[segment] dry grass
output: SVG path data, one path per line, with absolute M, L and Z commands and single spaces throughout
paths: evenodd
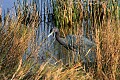
M 92 10 L 89 16 L 88 9 L 88 7 L 85 7 L 83 13 L 83 4 L 76 0 L 76 4 L 75 2 L 70 0 L 62 1 L 57 0 L 55 5 L 54 5 L 55 23 L 57 27 L 60 27 L 61 31 L 61 36 L 62 34 L 66 35 L 71 34 L 80 35 L 80 32 L 82 32 L 82 27 L 83 27 L 85 26 L 80 24 L 83 22 L 83 19 L 87 22 L 89 18 L 91 21 L 91 26 L 93 26 L 89 28 L 89 24 L 85 25 L 86 26 L 86 32 L 87 36 L 91 35 L 88 30 L 92 31 L 93 38 L 95 42 L 97 47 L 96 52 L 96 57 L 97 69 L 93 71 L 89 71 L 93 73 L 94 79 L 107 80 L 119 80 L 120 78 L 119 74 L 120 69 L 119 64 L 120 60 L 120 50 L 119 52 L 120 46 L 120 41 L 119 16 L 119 12 L 118 12 L 120 8 L 118 7 L 118 3 L 114 1 L 110 1 L 106 2 L 107 1 L 101 1 L 100 5 L 96 2 L 98 1 L 94 1 L 94 5 L 90 3 L 89 3 L 91 7 L 90 7 Z
M 23 24 L 23 21 L 24 17 L 26 18 L 24 19 L 28 19 L 23 14 L 22 10 L 19 9 L 22 9 L 22 5 L 21 7 L 18 3 L 18 6 L 16 6 L 17 10 L 16 9 L 16 14 L 10 15 L 9 12 L 6 14 L 4 21 L 3 19 L 3 26 L 0 26 L 0 38 L 1 36 L 0 41 L 0 67 L 1 65 L 0 70 L 1 70 L 0 73 L 0 79 L 7 79 L 14 78 L 18 71 L 21 69 L 23 61 L 22 60 L 23 55 L 27 52 L 28 44 L 32 44 L 34 40 L 35 36 L 35 29 L 38 23 L 38 19 L 39 17 L 38 12 L 36 12 L 34 5 L 33 7 L 33 11 L 30 11 L 28 10 L 27 14 L 30 14 L 32 18 L 33 22 L 32 20 L 31 22 L 27 24 Z M 25 20 L 24 20 L 24 22 L 28 22 Z M 17 16 L 14 15 L 18 14 L 17 15 Z
M 38 62 L 37 58 L 37 54 L 40 48 L 40 47 L 42 44 L 39 46 L 36 46 L 35 41 L 35 35 L 36 37 L 35 31 L 39 22 L 38 23 L 39 17 L 39 15 L 37 11 L 36 10 L 35 4 L 33 5 L 29 5 L 27 8 L 27 9 L 26 13 L 24 13 L 26 9 L 25 5 L 23 6 L 22 7 L 19 3 L 15 6 L 16 8 L 16 13 L 11 15 L 9 14 L 11 13 L 7 13 L 4 20 L 3 21 L 4 24 L 1 26 L 0 27 L 0 66 L 0 79 L 5 80 L 37 80 L 44 79 L 48 80 L 52 79 L 54 80 L 58 79 L 62 80 L 67 79 L 78 79 L 76 78 L 85 79 L 91 79 L 91 77 L 90 75 L 85 73 L 82 68 L 80 63 L 79 63 L 74 66 L 69 67 L 69 68 L 64 65 L 63 65 L 61 61 L 56 61 L 56 63 L 52 64 L 50 63 L 51 59 L 51 58 L 45 62 L 44 62 L 40 65 Z M 22 58 L 24 57 L 25 54 L 26 56 L 26 58 Z M 28 48 L 30 48 L 30 51 L 28 51 Z M 30 10 L 31 8 L 30 7 L 34 8 L 31 10 Z M 30 15 L 31 16 L 26 16 L 26 15 Z M 29 17 L 29 22 L 28 20 Z
M 100 9 L 104 8 L 105 11 L 103 17 L 102 23 L 100 22 L 100 18 L 101 16 L 97 14 L 94 14 L 94 20 L 92 15 L 91 13 L 90 18 L 93 24 L 90 25 L 94 26 L 91 29 L 93 33 L 93 37 L 97 46 L 96 53 L 97 65 L 97 69 L 92 69 L 87 72 L 84 70 L 82 65 L 79 61 L 75 64 L 74 65 L 72 61 L 70 65 L 67 65 L 63 64 L 62 60 L 57 60 L 56 58 L 56 62 L 52 64 L 50 62 L 52 58 L 48 59 L 46 59 L 46 61 L 41 64 L 38 63 L 36 55 L 37 55 L 39 47 L 35 45 L 35 35 L 36 37 L 35 31 L 39 23 L 38 21 L 39 15 L 37 11 L 36 10 L 35 4 L 30 6 L 34 6 L 33 7 L 32 11 L 30 10 L 28 5 L 28 9 L 27 14 L 23 12 L 27 9 L 21 7 L 19 4 L 16 8 L 17 8 L 16 12 L 17 16 L 14 15 L 10 16 L 9 13 L 6 14 L 3 26 L 0 26 L 0 80 L 95 80 L 93 79 L 98 80 L 98 79 L 103 80 L 119 80 L 120 78 L 120 48 L 120 32 L 119 25 L 118 9 L 119 11 L 118 5 L 116 9 L 116 7 L 112 6 L 113 9 L 111 10 L 108 8 L 106 8 L 107 4 L 105 2 Z M 88 13 L 83 14 L 81 8 L 82 6 L 80 2 L 76 3 L 76 6 L 72 6 L 74 5 L 72 1 L 70 0 L 63 1 L 58 0 L 56 1 L 60 4 L 54 5 L 60 7 L 53 10 L 55 10 L 55 15 L 56 25 L 60 27 L 61 33 L 63 35 L 67 35 L 68 33 L 73 34 L 79 35 L 81 31 L 82 27 L 81 22 L 82 24 L 82 20 L 84 17 L 87 21 L 88 16 L 87 15 Z M 97 4 L 95 8 L 94 6 L 94 12 L 102 14 L 102 11 L 98 12 Z M 28 17 L 25 16 L 29 14 L 30 14 L 29 21 L 27 21 Z M 28 44 L 31 49 L 29 53 L 28 51 Z M 24 55 L 27 55 L 26 59 L 22 59 Z M 65 57 L 68 59 L 71 57 Z M 87 31 L 87 35 L 89 35 L 88 33 Z
M 102 28 L 97 30 L 96 36 L 97 50 L 96 55 L 97 53 L 96 57 L 97 55 L 97 75 L 95 77 L 107 80 L 115 80 L 120 78 L 119 73 L 120 66 L 119 68 L 118 64 L 119 65 L 120 54 L 119 56 L 120 51 L 119 53 L 120 45 L 120 35 L 118 27 L 119 28 L 118 24 L 117 27 L 114 19 L 111 23 L 111 20 L 107 20 L 109 21 L 104 23 L 106 24 L 103 23 L 103 26 L 101 26 Z

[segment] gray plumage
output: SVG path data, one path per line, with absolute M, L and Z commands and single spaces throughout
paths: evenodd
M 83 62 L 89 61 L 92 62 L 95 60 L 95 52 L 92 51 L 91 48 L 95 48 L 96 46 L 96 44 L 87 38 L 81 35 L 79 36 L 69 35 L 65 37 L 67 38 L 61 38 L 60 36 L 59 29 L 55 27 L 51 29 L 51 32 L 55 32 L 55 37 L 57 41 L 67 49 L 73 50 L 77 52 L 76 57 L 77 57 L 79 53 Z

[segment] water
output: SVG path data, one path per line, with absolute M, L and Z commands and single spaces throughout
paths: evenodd
M 42 21 L 40 24 L 40 26 L 39 26 L 37 31 L 36 32 L 37 36 L 36 34 L 37 38 L 36 38 L 38 46 L 39 46 L 44 39 L 45 38 L 48 36 L 50 31 L 51 27 L 53 27 L 52 16 L 53 11 L 53 7 L 51 1 L 52 0 L 35 0 L 39 2 L 37 2 L 38 7 L 37 8 L 40 12 L 41 17 Z M 70 56 L 74 56 L 72 51 L 67 50 L 56 41 L 55 43 L 54 40 L 52 36 L 50 36 L 42 45 L 41 47 L 40 45 L 39 55 L 40 56 L 38 56 L 41 61 L 43 58 L 46 59 L 46 54 L 44 53 L 52 54 L 49 56 L 53 56 L 53 55 L 57 57 L 59 59 L 63 58 L 61 59 L 63 59 L 65 63 L 69 63 L 67 62 L 72 60 L 69 60 Z M 15 0 L 1 0 L 0 6 L 1 4 L 2 6 L 2 10 L 6 12 L 8 8 L 12 11 L 12 8 L 14 11 L 14 1 L 17 1 Z M 50 46 L 51 42 L 54 42 L 54 45 Z
M 8 7 L 9 9 L 12 8 L 14 6 L 14 2 L 17 0 L 0 0 L 3 1 L 2 4 L 2 9 L 6 11 Z

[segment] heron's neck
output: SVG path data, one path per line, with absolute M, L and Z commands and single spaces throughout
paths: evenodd
M 58 32 L 54 33 L 57 34 L 55 36 L 57 41 L 67 49 L 72 49 L 70 47 L 64 38 L 60 38 L 60 33 Z
M 60 33 L 58 32 L 56 32 L 55 35 L 57 41 L 62 45 L 66 45 L 66 43 L 63 39 L 63 38 L 60 37 Z
M 61 40 L 60 39 L 60 33 L 59 32 L 55 32 L 55 36 L 57 41 Z

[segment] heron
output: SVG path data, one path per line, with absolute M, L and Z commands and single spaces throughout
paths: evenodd
M 78 54 L 76 55 L 77 57 L 79 53 L 80 55 L 81 61 L 86 63 L 86 61 L 87 63 L 89 59 L 89 62 L 94 62 L 95 60 L 95 52 L 91 50 L 91 48 L 95 48 L 96 46 L 96 44 L 92 41 L 82 35 L 79 35 L 78 38 L 79 38 L 77 42 L 77 36 L 73 35 L 68 35 L 64 38 L 61 38 L 60 35 L 59 29 L 57 27 L 53 27 L 50 31 L 50 34 L 47 36 L 53 35 L 51 34 L 55 33 L 55 37 L 58 42 L 67 49 L 69 49 L 77 52 Z

